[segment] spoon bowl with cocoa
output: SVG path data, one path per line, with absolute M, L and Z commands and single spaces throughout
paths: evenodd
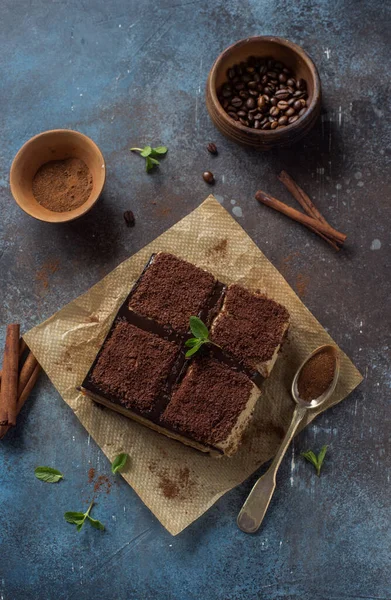
M 247 533 L 255 533 L 259 528 L 266 513 L 276 485 L 276 474 L 287 449 L 300 423 L 309 411 L 323 404 L 331 395 L 334 391 L 338 380 L 340 364 L 337 348 L 332 345 L 322 345 L 310 354 L 298 369 L 292 382 L 291 393 L 296 405 L 290 425 L 272 463 L 267 471 L 254 485 L 237 518 L 238 528 Z

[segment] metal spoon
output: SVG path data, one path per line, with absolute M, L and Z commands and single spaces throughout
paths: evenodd
M 308 410 L 318 407 L 328 399 L 335 389 L 339 374 L 339 358 L 337 349 L 331 345 L 323 345 L 315 350 L 302 364 L 296 373 L 292 383 L 291 392 L 293 398 L 296 404 L 291 423 L 276 455 L 267 472 L 256 482 L 242 508 L 238 516 L 237 521 L 238 527 L 243 531 L 247 533 L 255 533 L 260 526 L 267 510 L 276 485 L 276 475 L 281 462 L 298 426 L 306 414 Z M 298 386 L 298 378 L 304 366 L 313 356 L 322 351 L 330 352 L 333 356 L 335 361 L 335 369 L 333 379 L 329 387 L 321 396 L 308 402 L 303 400 L 299 397 Z

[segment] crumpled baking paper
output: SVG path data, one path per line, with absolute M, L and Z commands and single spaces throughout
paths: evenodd
M 65 401 L 111 461 L 121 452 L 128 452 L 132 459 L 122 475 L 169 532 L 175 536 L 206 511 L 225 493 L 242 482 L 274 455 L 292 416 L 294 405 L 290 395 L 290 387 L 295 371 L 307 355 L 317 347 L 333 340 L 304 305 L 281 275 L 239 225 L 213 196 L 209 196 L 199 207 L 141 250 L 121 264 L 96 285 L 25 335 L 24 339 Z M 291 316 L 291 326 L 287 340 L 270 377 L 264 384 L 254 417 L 241 448 L 234 457 L 215 459 L 157 433 L 115 412 L 98 406 L 77 391 L 103 341 L 116 313 L 151 254 L 159 251 L 170 252 L 212 272 L 222 282 L 240 284 L 254 291 L 259 289 L 288 308 Z M 339 381 L 334 394 L 322 408 L 313 410 L 304 425 L 324 410 L 344 399 L 361 382 L 362 377 L 347 356 L 341 351 L 341 365 Z

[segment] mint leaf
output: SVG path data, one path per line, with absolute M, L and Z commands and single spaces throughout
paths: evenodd
M 36 478 L 42 481 L 50 483 L 55 483 L 59 481 L 59 480 L 63 478 L 63 474 L 59 471 L 50 467 L 44 466 L 39 466 L 34 471 Z
M 185 347 L 191 347 L 198 343 L 199 341 L 199 339 L 197 338 L 191 338 L 185 342 Z
M 188 358 L 197 352 L 205 342 L 201 340 L 197 340 L 199 341 L 196 343 L 186 352 L 185 357 Z
M 77 531 L 80 531 L 84 524 L 87 519 L 93 527 L 104 531 L 104 526 L 101 522 L 97 520 L 92 518 L 89 514 L 95 501 L 92 501 L 87 509 L 86 513 L 75 512 L 71 511 L 66 512 L 64 515 L 65 520 L 69 523 L 76 525 Z
M 305 452 L 302 452 L 301 455 L 302 456 L 315 467 L 318 476 L 319 478 L 321 469 L 327 450 L 327 446 L 323 446 L 320 451 L 317 457 L 312 450 L 309 450 Z
M 156 153 L 160 155 L 165 155 L 167 152 L 168 151 L 167 147 L 163 146 L 157 146 L 159 147 L 155 147 L 152 149 L 154 153 Z
M 151 146 L 145 146 L 141 152 L 140 153 L 141 156 L 146 158 L 147 157 L 151 154 L 152 150 Z
M 159 161 L 149 156 L 146 159 L 146 171 L 148 172 L 153 169 L 153 168 L 155 165 L 159 165 Z
M 113 474 L 115 474 L 119 471 L 123 469 L 129 457 L 130 456 L 126 453 L 121 453 L 116 457 L 112 463 L 111 468 Z
M 103 531 L 105 528 L 103 524 L 98 520 L 91 518 L 93 517 L 88 516 L 88 519 L 91 525 L 95 528 Z
M 196 338 L 204 340 L 208 340 L 209 332 L 206 326 L 202 321 L 202 320 L 195 316 L 191 316 L 190 319 L 190 327 L 191 331 L 195 337 Z

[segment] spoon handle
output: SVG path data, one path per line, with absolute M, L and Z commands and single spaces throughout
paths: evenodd
M 237 521 L 238 527 L 243 531 L 247 533 L 255 533 L 260 526 L 268 508 L 272 496 L 276 485 L 276 475 L 281 462 L 298 426 L 307 412 L 307 408 L 300 406 L 296 406 L 291 423 L 281 444 L 274 459 L 266 473 L 256 482 L 245 502 L 238 516 Z

